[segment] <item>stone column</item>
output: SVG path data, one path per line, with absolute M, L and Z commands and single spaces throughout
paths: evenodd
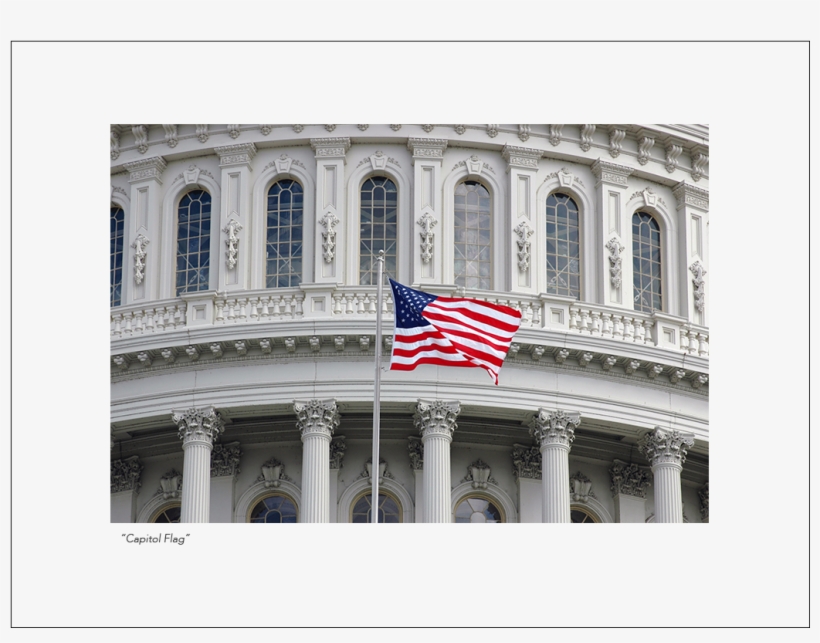
M 535 204 L 536 188 L 536 175 L 542 153 L 541 150 L 505 145 L 502 150 L 502 156 L 507 160 L 509 181 L 509 210 L 511 218 L 508 224 L 511 231 L 509 253 L 510 261 L 508 269 L 512 276 L 510 288 L 522 293 L 535 294 L 539 293 L 537 276 L 540 269 L 541 262 L 538 251 L 538 245 L 532 237 L 538 227 Z
M 297 416 L 297 426 L 301 433 L 303 445 L 302 476 L 302 498 L 301 521 L 308 523 L 326 523 L 330 521 L 330 486 L 329 481 L 330 447 L 333 431 L 341 423 L 335 399 L 323 400 L 314 399 L 306 401 L 294 401 L 294 411 Z
M 140 477 L 143 466 L 139 461 L 139 457 L 135 455 L 125 459 L 111 461 L 111 523 L 134 523 L 136 515 L 136 498 L 140 485 Z
M 639 441 L 639 450 L 649 460 L 654 477 L 655 495 L 655 523 L 683 523 L 683 512 L 681 494 L 681 472 L 687 449 L 694 445 L 694 434 L 656 427 L 655 429 L 644 434 Z
M 441 222 L 442 210 L 442 193 L 441 189 L 443 153 L 449 142 L 445 139 L 409 138 L 407 145 L 413 154 L 412 161 L 414 168 L 412 222 L 414 222 L 413 249 L 411 268 L 412 282 L 419 284 L 441 283 L 442 265 L 442 249 L 440 240 L 436 243 L 435 227 Z
M 456 401 L 426 401 L 419 399 L 414 416 L 414 424 L 420 431 L 424 450 L 423 471 L 423 503 L 425 523 L 452 523 L 451 494 L 451 476 L 450 447 L 453 432 L 457 428 L 456 419 L 460 411 L 460 404 Z
M 240 473 L 239 462 L 242 453 L 239 442 L 233 442 L 226 444 L 215 444 L 211 457 L 210 522 L 215 523 L 233 523 L 234 500 L 236 476 Z
M 530 424 L 530 433 L 538 441 L 542 457 L 543 522 L 570 523 L 570 498 L 568 456 L 571 443 L 574 439 L 574 428 L 580 424 L 580 415 L 576 413 L 567 413 L 561 410 L 551 411 L 541 408 Z
M 646 488 L 651 484 L 650 473 L 644 468 L 637 465 L 615 460 L 609 471 L 611 479 L 611 489 L 613 496 L 616 522 L 623 523 L 644 523 L 646 519 L 645 501 L 646 495 Z
M 209 523 L 211 466 L 210 457 L 214 441 L 224 429 L 223 421 L 212 405 L 198 409 L 194 408 L 172 412 L 172 419 L 179 428 L 179 437 L 183 442 L 184 459 L 183 470 L 183 481 L 180 523 Z

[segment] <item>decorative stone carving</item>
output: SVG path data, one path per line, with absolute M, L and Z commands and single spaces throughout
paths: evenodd
M 587 503 L 590 497 L 594 498 L 596 496 L 591 491 L 591 480 L 579 471 L 569 478 L 569 485 L 572 502 Z
M 627 187 L 627 178 L 635 171 L 631 168 L 605 161 L 599 158 L 593 164 L 591 168 L 594 175 L 597 178 L 599 183 L 608 183 L 623 187 Z
M 224 424 L 219 414 L 213 406 L 207 406 L 199 409 L 193 408 L 181 411 L 173 411 L 171 419 L 179 428 L 179 438 L 183 440 L 183 445 L 193 440 L 213 442 L 220 433 L 224 432 Z
M 304 125 L 300 124 L 294 124 L 292 128 L 294 132 L 298 134 L 302 132 L 304 129 Z
M 665 168 L 668 173 L 673 173 L 678 166 L 678 159 L 681 154 L 683 149 L 682 146 L 672 143 L 668 143 L 665 148 L 666 154 L 666 159 Z
M 613 236 L 608 242 L 605 247 L 609 250 L 610 276 L 610 281 L 613 288 L 620 288 L 622 280 L 622 259 L 620 253 L 624 252 L 624 247 L 616 236 Z
M 580 148 L 585 152 L 589 150 L 593 141 L 593 135 L 596 129 L 596 125 L 590 124 L 586 124 L 581 126 L 581 139 Z
M 465 133 L 466 129 L 465 125 L 461 124 L 459 125 L 455 125 L 454 128 L 455 132 L 459 135 L 463 135 Z
M 276 459 L 272 457 L 261 466 L 261 474 L 255 481 L 264 483 L 265 488 L 278 488 L 282 481 L 292 481 L 284 472 L 284 465 Z
M 263 135 L 264 136 L 268 136 L 272 130 L 273 126 L 270 124 L 263 124 L 261 125 L 260 126 L 260 130 Z
M 422 129 L 427 133 L 429 133 L 433 130 L 435 126 L 432 124 L 424 124 L 426 125 L 422 125 Z
M 650 158 L 650 152 L 655 142 L 654 138 L 647 136 L 643 136 L 638 139 L 638 160 L 641 165 L 646 165 Z
M 117 367 L 119 369 L 123 371 L 127 370 L 129 366 L 128 358 L 124 355 L 117 355 L 112 357 L 112 361 Z
M 167 500 L 179 498 L 181 494 L 183 477 L 176 469 L 172 469 L 160 478 L 160 486 L 155 494 L 156 495 L 161 495 L 164 500 Z
M 519 132 L 518 136 L 521 141 L 525 142 L 529 139 L 531 131 L 531 125 L 519 125 Z
M 163 157 L 157 156 L 147 158 L 137 161 L 124 164 L 125 169 L 130 173 L 129 178 L 129 183 L 133 183 L 153 179 L 161 184 L 161 176 L 167 165 Z
M 365 131 L 368 129 L 369 125 L 367 124 L 358 124 L 357 126 L 360 131 Z
M 637 360 L 631 360 L 626 363 L 625 371 L 627 374 L 631 374 L 637 371 L 640 367 L 641 363 Z
M 677 201 L 678 208 L 685 206 L 692 206 L 705 211 L 709 210 L 709 192 L 702 188 L 697 187 L 682 181 L 673 187 L 673 193 Z
M 673 463 L 679 466 L 684 463 L 687 450 L 694 445 L 694 434 L 657 427 L 652 431 L 648 432 L 642 436 L 638 443 L 639 450 L 650 462 L 653 467 L 659 464 Z
M 538 161 L 543 153 L 539 150 L 515 146 L 505 145 L 502 149 L 502 157 L 507 160 L 509 166 L 538 170 Z
M 563 124 L 553 124 L 549 126 L 549 141 L 551 145 L 556 146 L 560 144 Z
M 646 498 L 646 490 L 648 486 L 652 484 L 652 475 L 647 469 L 634 464 L 629 464 L 615 459 L 613 464 L 609 469 L 611 481 L 611 489 L 613 497 L 622 494 L 642 498 Z
M 329 465 L 330 469 L 341 469 L 343 466 L 343 462 L 344 454 L 346 449 L 345 436 L 336 436 L 332 438 L 330 445 L 329 460 Z
M 611 370 L 612 367 L 616 365 L 617 361 L 617 357 L 610 355 L 605 358 L 602 362 L 602 368 L 607 371 Z
M 689 268 L 690 272 L 692 272 L 694 276 L 692 282 L 694 286 L 694 300 L 696 309 L 700 312 L 703 312 L 705 304 L 705 280 L 703 279 L 703 275 L 707 274 L 700 261 L 695 261 Z
M 533 361 L 539 361 L 545 352 L 545 346 L 533 346 L 530 354 Z
M 284 341 L 285 346 L 287 353 L 294 353 L 296 349 L 296 342 L 295 338 L 291 337 L 287 337 Z M 311 347 L 312 349 L 312 344 Z
M 326 229 L 322 233 L 323 243 L 322 241 L 323 253 L 323 258 L 326 263 L 332 263 L 334 257 L 336 233 L 335 227 L 339 222 L 339 218 L 332 212 L 327 212 L 318 222 Z
M 491 467 L 480 459 L 467 466 L 467 475 L 461 481 L 462 483 L 467 482 L 471 482 L 472 489 L 487 489 L 489 483 L 498 484 L 496 480 L 491 475 Z
M 137 352 L 137 358 L 141 364 L 145 367 L 150 367 L 152 363 L 152 357 L 150 353 L 146 352 Z
M 206 143 L 209 138 L 208 124 L 196 124 L 196 135 L 198 139 L 202 144 Z
M 333 132 L 336 128 L 336 124 L 327 124 L 326 123 L 325 128 L 328 132 Z
M 209 347 L 215 359 L 216 358 L 221 358 L 223 354 L 223 348 L 221 343 L 217 342 L 209 345 Z
M 211 477 L 232 476 L 237 476 L 240 472 L 239 464 L 242 453 L 239 442 L 232 442 L 227 444 L 218 444 L 214 445 L 211 455 L 211 468 L 210 473 Z
M 176 349 L 172 348 L 166 348 L 161 350 L 161 353 L 160 353 L 166 364 L 173 364 L 175 360 L 176 354 Z
M 178 143 L 177 125 L 173 124 L 162 124 L 165 131 L 165 137 L 166 143 L 169 147 L 174 148 Z
M 272 341 L 266 338 L 259 340 L 259 344 L 262 354 L 270 354 L 272 351 Z
M 707 482 L 698 492 L 701 504 L 700 511 L 702 518 L 702 522 L 709 522 L 709 483 Z
M 664 370 L 664 366 L 660 364 L 655 364 L 648 368 L 648 377 L 655 379 L 658 375 L 662 374 Z
M 515 227 L 514 231 L 518 238 L 516 240 L 518 247 L 518 267 L 521 272 L 525 272 L 529 269 L 531 253 L 531 243 L 529 239 L 534 233 L 526 221 L 522 221 Z
M 144 154 L 148 149 L 148 130 L 147 125 L 132 125 L 132 130 L 139 153 Z
M 430 263 L 433 257 L 434 247 L 434 233 L 431 229 L 436 226 L 438 222 L 428 210 L 422 214 L 416 223 L 423 229 L 420 233 L 421 241 L 421 258 L 423 263 Z
M 408 436 L 408 449 L 411 469 L 416 470 L 423 470 L 423 463 L 424 447 L 419 437 L 414 436 Z
M 528 446 L 515 444 L 512 452 L 513 466 L 513 471 L 515 478 L 542 479 L 542 457 L 538 446 Z
M 487 134 L 492 138 L 496 137 L 498 133 L 498 125 L 496 124 L 489 124 L 491 125 L 487 125 Z
M 610 154 L 613 158 L 617 158 L 622 150 L 621 144 L 625 137 L 625 130 L 616 128 L 610 128 L 609 132 L 610 134 Z
M 692 386 L 697 389 L 704 385 L 708 382 L 708 376 L 704 374 L 694 374 L 692 380 Z
M 137 236 L 131 246 L 135 251 L 134 255 L 135 269 L 134 279 L 137 285 L 141 284 L 145 275 L 145 271 L 147 252 L 146 248 L 150 241 L 146 236 L 140 233 Z
M 412 138 L 408 138 L 407 147 L 413 154 L 413 158 L 429 158 L 436 159 L 443 158 L 443 152 L 447 147 L 448 143 L 447 139 L 419 138 Z
M 223 167 L 235 165 L 250 164 L 251 160 L 255 157 L 257 150 L 255 144 L 251 143 L 238 144 L 218 147 L 214 148 L 215 153 L 220 156 L 220 167 Z
M 237 263 L 239 238 L 238 233 L 244 228 L 236 219 L 231 218 L 222 230 L 227 234 L 227 238 L 225 242 L 227 246 L 226 257 L 227 268 L 231 270 L 235 268 Z
M 198 179 L 201 171 L 197 166 L 192 164 L 183 174 L 186 185 L 194 185 L 198 183 Z
M 529 425 L 531 434 L 542 447 L 552 444 L 559 444 L 569 447 L 574 439 L 574 428 L 580 424 L 580 414 L 576 412 L 567 413 L 562 410 L 551 411 L 541 407 Z
M 227 127 L 229 135 L 233 140 L 239 137 L 240 133 L 239 124 L 229 124 Z
M 507 358 L 515 358 L 519 352 L 521 347 L 521 343 L 513 342 L 510 346 L 508 351 Z
M 313 336 L 309 338 L 309 346 L 312 352 L 319 352 L 321 345 L 321 340 L 318 336 Z
M 185 350 L 186 354 L 187 354 L 191 361 L 198 361 L 200 354 L 198 348 L 190 344 Z
M 419 399 L 413 417 L 414 425 L 420 432 L 423 437 L 433 434 L 443 435 L 450 438 L 457 427 L 456 419 L 460 411 L 460 404 L 456 401 L 444 401 L 440 400 L 428 401 Z
M 119 125 L 112 125 L 110 129 L 110 141 L 111 147 L 110 151 L 111 155 L 111 160 L 117 160 L 120 154 L 120 149 L 119 151 L 121 129 Z
M 393 340 L 392 336 L 387 335 L 383 337 L 383 346 L 384 350 L 388 353 L 392 353 L 393 344 Z
M 594 356 L 592 352 L 583 352 L 579 357 L 579 366 L 585 367 L 591 362 Z
M 569 351 L 566 349 L 561 349 L 555 353 L 554 357 L 556 362 L 562 365 L 566 359 L 569 355 Z
M 379 483 L 383 482 L 384 478 L 395 479 L 391 473 L 387 471 L 388 463 L 382 458 L 380 458 L 378 469 Z M 368 482 L 372 484 L 372 457 L 365 462 L 362 471 L 358 477 L 359 479 L 366 478 Z
M 670 381 L 674 384 L 686 378 L 686 371 L 682 369 L 675 369 L 670 376 Z
M 336 350 L 340 352 L 344 351 L 346 340 L 345 336 L 334 336 L 334 345 Z
M 370 337 L 363 335 L 359 337 L 359 345 L 362 352 L 368 351 L 370 346 Z
M 135 455 L 125 459 L 112 461 L 110 469 L 110 492 L 115 493 L 123 491 L 138 491 L 141 485 L 140 478 L 143 467 L 139 460 L 139 456 Z
M 321 400 L 314 399 L 305 401 L 294 401 L 294 411 L 297 417 L 297 426 L 303 438 L 309 433 L 318 433 L 330 437 L 338 426 L 340 422 L 340 417 L 335 399 Z
M 238 340 L 234 342 L 235 349 L 238 355 L 243 356 L 247 354 L 247 343 L 243 340 Z
M 706 164 L 708 163 L 709 157 L 702 153 L 696 153 L 692 155 L 692 170 L 691 175 L 693 180 L 697 182 L 702 178 Z

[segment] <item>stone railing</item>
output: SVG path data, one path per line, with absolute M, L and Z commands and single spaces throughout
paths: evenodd
M 225 325 L 288 322 L 303 320 L 334 320 L 375 319 L 377 306 L 376 288 L 371 286 L 306 285 L 298 288 L 221 293 L 209 292 L 187 294 L 180 298 L 114 308 L 111 313 L 111 340 L 134 336 Z M 430 287 L 429 292 L 444 296 L 469 296 L 514 308 L 522 312 L 521 329 L 541 329 L 654 347 L 705 357 L 709 351 L 709 336 L 707 328 L 689 323 L 686 319 L 657 312 L 651 314 L 604 306 L 581 303 L 574 299 L 545 295 L 535 296 L 495 293 L 487 291 L 458 291 L 445 287 Z M 393 303 L 390 290 L 385 287 L 382 311 L 388 329 L 393 318 Z

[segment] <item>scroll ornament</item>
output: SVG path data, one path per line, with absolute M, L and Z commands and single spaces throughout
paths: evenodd
M 612 287 L 616 288 L 620 288 L 621 284 L 621 266 L 622 260 L 620 253 L 624 251 L 625 248 L 621 245 L 617 237 L 612 237 L 607 244 L 606 247 L 609 251 L 610 271 L 610 278 Z
M 226 233 L 228 237 L 225 241 L 228 248 L 226 255 L 228 269 L 234 269 L 237 263 L 239 238 L 238 237 L 238 232 L 242 230 L 243 226 L 235 219 L 230 219 L 227 225 L 222 231 Z
M 421 258 L 424 264 L 430 263 L 433 257 L 434 243 L 434 234 L 431 229 L 437 225 L 437 220 L 428 212 L 426 212 L 418 219 L 417 224 L 421 226 L 423 230 L 420 234 L 421 238 Z
M 144 278 L 147 253 L 146 246 L 150 243 L 149 239 L 142 234 L 138 234 L 135 240 L 130 246 L 135 249 L 134 261 L 135 259 L 135 282 L 137 285 L 141 284 Z

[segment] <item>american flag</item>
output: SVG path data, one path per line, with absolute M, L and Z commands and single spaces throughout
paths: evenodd
M 413 370 L 420 364 L 461 367 L 478 367 L 487 370 L 497 385 L 499 371 L 521 320 L 521 313 L 513 308 L 469 298 L 438 297 L 400 284 L 390 279 L 394 302 L 395 327 L 390 370 Z

